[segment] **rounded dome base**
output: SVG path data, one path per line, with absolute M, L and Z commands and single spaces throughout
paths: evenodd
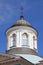
M 5 53 L 12 54 L 27 54 L 38 55 L 36 54 L 38 53 L 33 50 L 29 48 L 12 48 L 14 49 L 7 50 L 7 52 Z

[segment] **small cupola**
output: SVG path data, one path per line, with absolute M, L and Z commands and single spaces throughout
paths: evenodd
M 36 51 L 37 49 L 37 33 L 36 29 L 32 27 L 30 23 L 28 21 L 24 20 L 24 16 L 22 14 L 20 17 L 20 20 L 18 20 L 6 31 L 7 39 L 7 50 L 13 49 L 14 47 L 14 49 L 17 48 L 27 48 L 32 49 Z

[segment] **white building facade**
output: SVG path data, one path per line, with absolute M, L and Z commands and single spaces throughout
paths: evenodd
M 38 34 L 37 30 L 33 27 L 31 25 L 28 21 L 24 20 L 23 16 L 21 16 L 20 20 L 17 20 L 14 24 L 14 25 L 9 28 L 6 32 L 7 40 L 7 54 L 16 55 L 25 59 L 29 61 L 30 63 L 31 61 L 30 65 L 33 65 L 34 64 L 35 65 L 38 63 L 39 63 L 39 61 L 43 60 L 43 59 L 39 57 L 37 53 L 38 53 L 37 50 L 38 52 L 37 47 L 37 40 Z M 22 65 L 21 63 L 20 65 Z M 19 64 L 18 63 L 18 65 L 19 65 Z M 25 65 L 26 65 L 26 64 L 25 63 Z M 31 63 L 32 63 L 32 64 L 31 64 Z

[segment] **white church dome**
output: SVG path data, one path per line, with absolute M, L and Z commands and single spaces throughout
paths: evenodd
M 37 31 L 31 25 L 28 21 L 24 20 L 23 16 L 20 17 L 20 20 L 18 20 L 11 26 L 11 28 L 10 28 L 6 31 L 6 35 L 7 35 L 7 50 L 11 50 L 12 51 L 13 48 L 15 53 L 17 52 L 18 53 L 18 52 L 21 53 L 21 52 L 24 53 L 27 52 L 27 50 L 29 50 L 29 53 L 31 51 L 31 48 L 32 50 L 37 51 Z M 25 52 L 22 49 L 26 48 L 27 50 L 25 50 Z M 36 54 L 36 53 L 33 53 L 33 54 Z M 16 51 L 17 49 L 18 51 Z M 10 51 L 8 52 L 9 53 Z M 20 52 L 20 51 L 22 51 Z M 18 49 L 19 49 L 19 50 Z M 21 49 L 21 50 L 20 50 Z M 30 53 L 31 54 L 31 53 Z

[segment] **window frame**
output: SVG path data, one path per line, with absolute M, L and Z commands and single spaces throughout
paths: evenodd
M 24 33 L 22 34 L 22 47 L 28 47 L 28 34 L 27 33 Z M 23 36 L 25 34 L 26 35 L 26 38 L 23 39 Z M 26 42 L 25 44 L 23 44 L 24 42 L 23 42 L 25 40 Z M 26 39 L 27 38 L 27 39 Z
M 13 47 L 16 47 L 16 34 L 14 33 L 12 37 L 13 37 Z

